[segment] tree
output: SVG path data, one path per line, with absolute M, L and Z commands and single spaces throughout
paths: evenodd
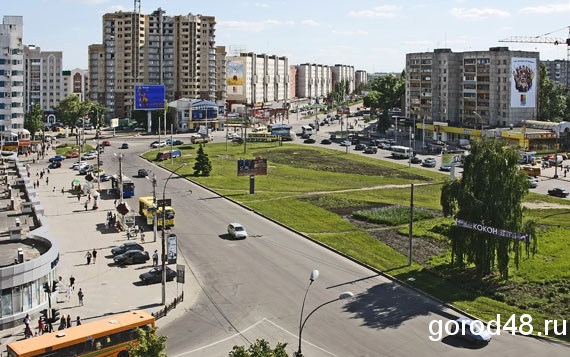
M 84 109 L 81 107 L 82 103 L 80 102 L 79 97 L 74 95 L 71 95 L 61 100 L 58 105 L 55 109 L 57 112 L 57 117 L 59 121 L 73 129 L 76 124 L 77 120 L 83 116 Z
M 363 102 L 364 105 L 373 109 L 379 109 L 382 113 L 378 122 L 378 131 L 384 131 L 390 127 L 391 123 L 388 112 L 391 108 L 400 107 L 401 102 L 405 92 L 405 72 L 403 72 L 398 76 L 392 74 L 374 79 L 370 84 L 370 92 L 364 97 Z
M 88 116 L 92 125 L 96 128 L 101 127 L 104 123 L 106 107 L 99 102 L 87 100 L 84 105 L 88 108 Z
M 156 334 L 157 328 L 151 327 L 152 328 L 144 329 L 136 328 L 136 332 L 138 333 L 138 340 L 134 343 L 129 343 L 127 350 L 130 357 L 165 357 L 167 356 L 165 352 L 167 337 Z
M 209 176 L 211 171 L 212 171 L 212 167 L 211 162 L 207 155 L 204 151 L 202 144 L 200 144 L 195 161 L 196 161 L 194 166 L 193 168 L 195 177 L 201 174 L 203 176 Z
M 514 232 L 523 232 L 531 234 L 533 251 L 536 251 L 536 237 L 534 237 L 534 223 L 530 221 L 526 223 L 522 222 L 523 214 L 522 199 L 528 192 L 528 178 L 518 168 L 519 153 L 516 148 L 504 148 L 500 141 L 493 139 L 484 139 L 473 144 L 471 154 L 465 157 L 462 178 L 444 183 L 441 196 L 441 203 L 445 217 L 451 216 L 473 223 Z M 452 244 L 452 263 L 461 268 L 465 268 L 467 263 L 473 264 L 480 276 L 486 276 L 494 270 L 496 261 L 500 276 L 504 279 L 508 278 L 509 253 L 514 252 L 517 267 L 523 245 L 525 243 L 527 256 L 530 248 L 529 243 L 489 234 L 457 227 L 453 227 L 450 232 Z
M 568 98 L 564 93 L 563 86 L 549 79 L 546 73 L 546 66 L 542 63 L 539 70 L 540 72 L 538 99 L 539 103 L 538 108 L 538 120 L 545 121 L 559 122 L 565 119 L 569 113 L 569 109 L 567 104 Z
M 30 132 L 31 139 L 39 132 L 45 130 L 44 113 L 42 109 L 39 105 L 34 105 L 31 110 L 26 114 L 24 124 L 24 128 Z
M 229 353 L 229 357 L 289 357 L 285 349 L 288 343 L 277 343 L 276 349 L 272 349 L 268 342 L 263 339 L 261 340 L 258 339 L 246 350 L 244 346 L 234 346 L 232 351 Z

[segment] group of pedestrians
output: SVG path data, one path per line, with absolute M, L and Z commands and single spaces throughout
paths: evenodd
M 90 265 L 92 260 L 94 265 L 96 262 L 97 254 L 97 250 L 95 249 L 92 250 L 94 251 L 87 251 L 85 255 L 86 259 L 86 265 Z
M 107 212 L 107 213 L 105 225 L 106 229 L 108 229 L 112 227 L 115 227 L 116 223 L 116 218 L 117 220 L 116 214 L 110 211 Z

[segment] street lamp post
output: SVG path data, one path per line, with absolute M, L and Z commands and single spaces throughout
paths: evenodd
M 307 321 L 312 315 L 314 313 L 322 307 L 337 301 L 346 299 L 354 297 L 354 294 L 351 292 L 342 292 L 338 297 L 334 299 L 321 304 L 311 311 L 304 320 L 302 314 L 301 317 L 302 323 L 299 328 L 298 349 L 294 354 L 295 357 L 303 357 L 302 351 L 301 348 L 302 336 L 302 332 Z
M 119 180 L 118 180 L 120 196 L 119 199 L 120 199 L 119 203 L 123 203 L 123 185 L 122 168 L 122 164 L 123 154 L 119 154 L 115 153 L 113 154 L 118 158 L 119 164 Z
M 153 242 L 156 242 L 157 236 L 157 208 L 158 208 L 156 196 L 156 185 L 157 181 L 156 180 L 156 176 L 153 171 L 152 175 L 152 179 L 151 180 L 153 188 Z
M 166 252 L 165 231 L 165 227 L 166 215 L 165 210 L 166 206 L 165 201 L 165 192 L 168 182 L 176 172 L 188 164 L 184 163 L 173 171 L 171 173 L 166 180 L 163 190 L 161 209 L 162 207 L 162 226 L 161 224 L 162 234 L 161 250 L 162 260 L 161 264 L 162 270 L 162 280 L 161 278 L 162 286 L 162 305 L 166 305 Z

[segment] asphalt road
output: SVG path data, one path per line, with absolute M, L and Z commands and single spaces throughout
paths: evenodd
M 149 180 L 134 177 L 139 168 L 150 168 L 157 177 L 157 194 L 160 198 L 164 188 L 167 198 L 171 198 L 177 214 L 174 232 L 179 236 L 179 254 L 188 262 L 186 278 L 193 280 L 195 304 L 178 319 L 159 330 L 168 337 L 168 356 L 227 356 L 233 345 L 248 345 L 258 339 L 267 339 L 273 346 L 278 342 L 287 342 L 290 356 L 297 348 L 301 306 L 312 269 L 320 270 L 320 276 L 311 286 L 306 299 L 305 316 L 319 305 L 337 298 L 341 292 L 352 291 L 355 299 L 334 302 L 323 307 L 310 317 L 303 331 L 302 349 L 306 356 L 435 356 L 472 355 L 533 356 L 537 355 L 566 356 L 570 351 L 562 345 L 526 337 L 514 337 L 503 333 L 481 349 L 443 333 L 441 340 L 434 342 L 429 339 L 431 322 L 453 320 L 460 314 L 314 243 L 216 194 L 176 177 L 164 184 L 169 173 L 138 157 L 154 138 L 140 137 L 129 139 L 113 139 L 104 156 L 106 172 L 112 174 L 118 170 L 118 162 L 111 153 L 124 153 L 123 173 L 135 179 L 137 196 L 152 194 L 152 186 Z M 240 222 L 247 228 L 249 236 L 246 240 L 236 241 L 228 240 L 225 226 L 232 221 Z M 130 144 L 129 150 L 116 149 L 124 140 Z M 132 207 L 138 207 L 136 197 L 127 200 Z M 248 177 L 243 177 L 244 195 L 248 188 Z

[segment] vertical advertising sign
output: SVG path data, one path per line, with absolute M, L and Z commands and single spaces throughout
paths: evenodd
M 177 236 L 173 234 L 168 235 L 167 244 L 167 258 L 168 264 L 176 264 L 177 260 Z
M 511 108 L 532 108 L 536 107 L 537 86 L 537 63 L 535 58 L 517 58 L 513 57 L 511 64 Z
M 237 164 L 237 176 L 263 175 L 267 175 L 267 159 L 257 158 L 259 159 L 238 159 Z
M 135 110 L 161 110 L 165 108 L 165 85 L 141 85 L 143 86 L 135 85 Z
M 235 61 L 229 60 L 227 63 L 227 73 L 226 77 L 227 87 L 227 95 L 244 95 L 244 64 L 240 61 Z

